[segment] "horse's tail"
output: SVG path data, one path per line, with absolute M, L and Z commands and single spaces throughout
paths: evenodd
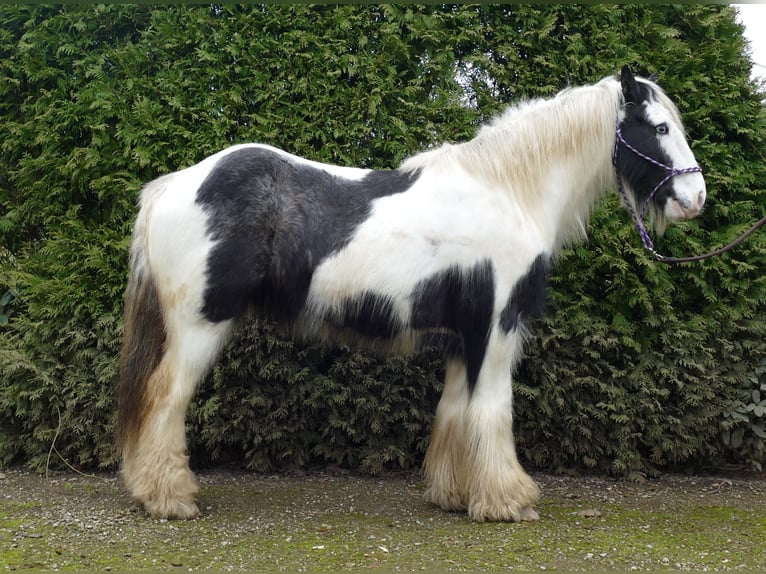
M 147 408 L 149 379 L 159 364 L 163 354 L 166 340 L 165 319 L 158 291 L 148 258 L 147 245 L 148 221 L 156 198 L 164 189 L 167 178 L 161 178 L 147 185 L 142 192 L 139 212 L 135 223 L 130 253 L 129 277 L 125 296 L 124 335 L 120 361 L 120 377 L 117 400 L 117 445 L 120 455 L 137 440 Z

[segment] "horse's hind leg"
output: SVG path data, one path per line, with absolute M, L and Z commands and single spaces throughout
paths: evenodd
M 199 318 L 179 318 L 171 313 L 166 322 L 167 336 L 166 347 L 159 364 L 148 379 L 141 403 L 141 424 L 134 436 L 122 448 L 123 461 L 122 472 L 123 479 L 133 498 L 143 504 L 147 512 L 153 517 L 186 519 L 195 517 L 199 512 L 195 501 L 198 490 L 197 480 L 189 468 L 186 450 L 185 417 L 187 409 L 198 383 L 204 377 L 230 332 L 230 321 L 214 324 Z
M 468 478 L 467 473 L 465 421 L 469 397 L 465 365 L 461 359 L 448 359 L 446 364 L 445 383 L 443 393 L 437 408 L 429 447 L 424 460 L 423 469 L 428 487 L 425 496 L 428 500 L 446 510 L 457 511 L 465 511 L 468 504 Z

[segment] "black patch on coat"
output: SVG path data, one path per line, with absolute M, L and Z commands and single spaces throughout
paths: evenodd
M 652 87 L 636 81 L 635 94 L 636 101 L 627 103 L 625 107 L 626 116 L 620 125 L 623 137 L 628 143 L 647 156 L 666 165 L 670 166 L 670 159 L 660 145 L 655 125 L 651 124 L 646 117 L 644 104 L 655 99 Z M 626 181 L 632 190 L 639 206 L 644 203 L 658 183 L 668 175 L 668 171 L 646 160 L 619 143 L 617 150 L 616 169 L 619 177 Z M 662 210 L 668 199 L 672 194 L 672 177 L 656 193 L 652 201 L 656 209 Z
M 377 198 L 407 191 L 417 179 L 417 175 L 399 170 L 371 172 L 358 181 L 332 175 L 321 169 L 295 162 L 273 150 L 254 147 L 232 152 L 220 160 L 199 187 L 196 199 L 208 215 L 208 233 L 216 243 L 209 256 L 207 266 L 207 282 L 202 313 L 212 323 L 240 317 L 252 305 L 260 306 L 278 319 L 294 320 L 305 303 L 314 269 L 323 260 L 346 245 L 356 229 L 369 215 L 372 201 Z
M 371 292 L 365 292 L 359 297 L 344 301 L 341 307 L 340 315 L 336 317 L 330 316 L 322 318 L 332 326 L 343 329 L 349 329 L 363 336 L 375 339 L 392 339 L 401 332 L 401 327 L 396 316 L 391 300 L 387 297 Z
M 426 331 L 424 343 L 441 345 L 446 354 L 460 354 L 465 362 L 470 393 L 474 390 L 483 361 L 490 330 L 495 297 L 494 270 L 490 260 L 485 260 L 468 269 L 454 266 L 418 283 L 413 294 L 411 324 L 413 328 Z
M 518 329 L 520 324 L 541 314 L 544 307 L 546 282 L 549 269 L 549 258 L 546 253 L 538 255 L 525 275 L 515 284 L 508 301 L 500 315 L 500 326 L 506 333 Z

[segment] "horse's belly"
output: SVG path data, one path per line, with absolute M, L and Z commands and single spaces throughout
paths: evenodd
M 465 326 L 475 319 L 469 315 L 478 314 L 485 325 L 500 313 L 515 276 L 523 274 L 538 253 L 538 248 L 528 246 L 530 233 L 513 226 L 512 218 L 482 202 L 482 198 L 461 197 L 459 203 L 445 192 L 442 203 L 419 204 L 417 193 L 386 197 L 376 202 L 369 218 L 360 225 L 347 245 L 318 264 L 312 276 L 306 303 L 306 315 L 317 324 L 328 324 L 335 328 L 354 331 L 368 337 L 394 339 L 401 336 L 410 341 L 414 331 L 444 334 L 465 331 Z

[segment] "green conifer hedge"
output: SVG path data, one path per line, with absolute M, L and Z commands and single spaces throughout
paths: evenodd
M 438 142 L 469 139 L 480 125 L 508 103 L 526 97 L 549 96 L 565 86 L 593 82 L 629 63 L 642 73 L 656 73 L 681 110 L 708 183 L 709 205 L 698 220 L 673 226 L 656 244 L 660 251 L 676 255 L 695 254 L 724 244 L 766 210 L 763 95 L 751 81 L 741 28 L 729 7 L 696 5 L 490 6 L 218 6 L 0 6 L 0 466 L 21 462 L 38 469 L 62 459 L 83 467 L 114 467 L 113 408 L 129 235 L 138 191 L 145 181 L 191 164 L 232 143 L 258 140 L 319 161 L 377 168 L 394 168 L 404 157 Z M 556 470 L 594 469 L 635 477 L 661 469 L 733 462 L 756 467 L 765 461 L 766 379 L 766 236 L 757 236 L 731 254 L 700 264 L 666 267 L 646 256 L 627 216 L 614 195 L 596 209 L 587 242 L 565 251 L 551 276 L 547 314 L 536 326 L 516 382 L 516 431 L 521 454 L 529 465 Z M 197 464 L 237 459 L 252 468 L 332 462 L 376 472 L 386 466 L 416 467 L 423 457 L 441 384 L 438 355 L 384 359 L 347 350 L 293 343 L 266 321 L 253 317 L 200 389 L 188 419 L 192 453 Z

